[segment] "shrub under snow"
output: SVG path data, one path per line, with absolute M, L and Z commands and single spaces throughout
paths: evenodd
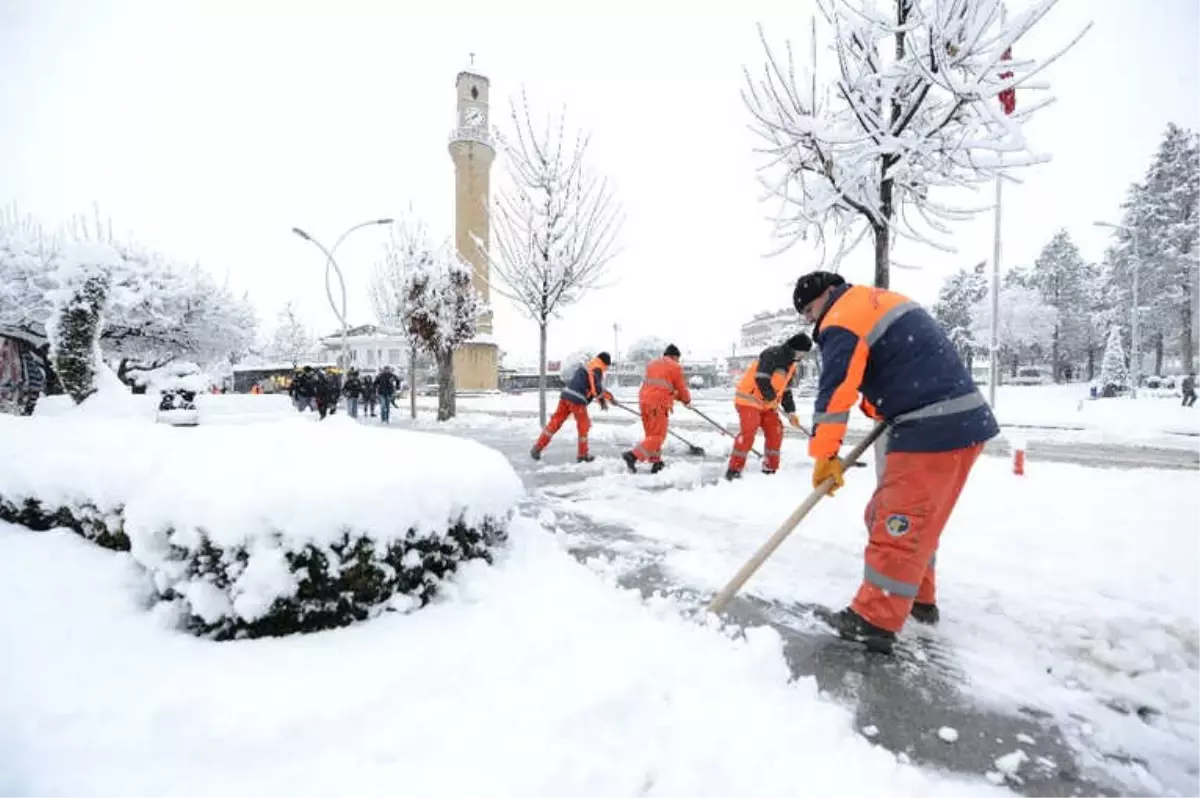
M 135 419 L 61 418 L 0 418 L 0 518 L 38 529 L 64 525 L 108 548 L 126 550 L 149 572 L 160 599 L 181 601 L 191 630 L 221 638 L 283 634 L 336 627 L 369 617 L 400 597 L 405 605 L 424 605 L 462 560 L 490 558 L 489 550 L 504 539 L 506 525 L 524 489 L 502 454 L 469 440 L 418 432 L 370 430 L 336 417 L 318 425 L 300 417 L 249 425 L 215 425 L 180 430 Z

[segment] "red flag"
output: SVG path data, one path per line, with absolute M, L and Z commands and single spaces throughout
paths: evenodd
M 1006 115 L 1011 115 L 1015 109 L 1016 105 L 1016 101 L 1015 88 L 1008 88 L 1001 91 L 998 96 L 1002 107 Z M 1011 61 L 1012 55 L 1010 47 L 1005 50 L 1000 61 Z M 1000 78 L 1003 80 L 1012 78 L 1014 74 L 1011 70 L 1000 73 Z

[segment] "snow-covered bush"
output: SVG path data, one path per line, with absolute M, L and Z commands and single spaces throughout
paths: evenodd
M 108 548 L 125 550 L 148 572 L 160 600 L 177 603 L 191 631 L 221 639 L 306 632 L 346 625 L 398 604 L 408 607 L 424 605 L 463 560 L 491 558 L 490 551 L 504 539 L 509 519 L 524 489 L 502 454 L 468 439 L 398 430 L 385 436 L 337 417 L 319 426 L 297 418 L 253 424 L 208 425 L 185 431 L 136 419 L 107 419 L 66 415 L 52 418 L 0 418 L 0 449 L 21 456 L 0 458 L 0 518 L 40 530 L 63 525 Z M 326 467 L 346 451 L 354 451 L 359 468 L 345 471 Z

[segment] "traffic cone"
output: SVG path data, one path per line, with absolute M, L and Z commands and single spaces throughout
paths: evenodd
M 1023 447 L 1013 449 L 1013 473 L 1016 475 L 1024 475 L 1025 471 L 1025 451 Z

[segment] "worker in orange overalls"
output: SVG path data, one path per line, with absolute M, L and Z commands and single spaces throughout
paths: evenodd
M 984 443 L 1000 432 L 996 420 L 948 338 L 926 309 L 901 294 L 883 289 L 848 284 L 838 274 L 816 271 L 799 278 L 792 297 L 795 308 L 812 323 L 823 362 L 808 453 L 814 458 L 813 487 L 833 479 L 832 494 L 844 483 L 838 452 L 846 431 L 849 413 L 862 393 L 861 409 L 871 418 L 889 423 L 882 471 L 864 517 L 869 531 L 863 580 L 852 604 L 834 615 L 833 623 L 841 637 L 864 643 L 870 649 L 890 653 L 896 636 L 908 617 L 933 625 L 940 618 L 936 602 L 934 565 L 940 536 Z
M 651 361 L 647 366 L 644 379 L 639 394 L 639 402 L 645 438 L 634 449 L 624 452 L 622 456 L 630 472 L 636 473 L 636 464 L 640 461 L 648 461 L 652 464 L 650 473 L 655 474 L 665 467 L 660 455 L 668 431 L 669 415 L 677 398 L 684 406 L 691 406 L 691 397 L 680 362 L 681 351 L 673 344 L 669 344 L 661 357 Z
M 803 333 L 798 333 L 781 345 L 768 347 L 750 364 L 737 385 L 735 393 L 735 406 L 739 416 L 740 430 L 734 442 L 725 477 L 728 481 L 739 478 L 760 426 L 764 431 L 765 445 L 762 471 L 766 474 L 774 474 L 779 467 L 784 430 L 778 414 L 781 406 L 793 427 L 800 427 L 790 386 L 795 374 L 799 357 L 812 348 L 812 340 Z
M 561 392 L 557 408 L 530 451 L 531 458 L 540 461 L 541 453 L 550 442 L 553 436 L 561 427 L 568 417 L 574 416 L 578 433 L 577 462 L 590 462 L 595 459 L 589 452 L 588 434 L 591 424 L 587 408 L 592 401 L 598 399 L 602 410 L 607 411 L 607 404 L 614 399 L 604 388 L 603 377 L 611 363 L 611 356 L 606 352 L 600 352 L 586 364 L 578 367 Z

